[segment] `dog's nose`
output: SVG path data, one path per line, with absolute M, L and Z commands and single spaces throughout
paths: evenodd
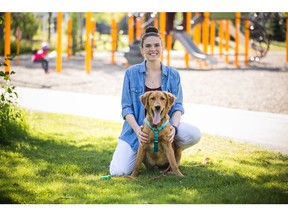
M 156 105 L 155 108 L 155 110 L 159 111 L 161 107 L 159 106 L 161 105 Z

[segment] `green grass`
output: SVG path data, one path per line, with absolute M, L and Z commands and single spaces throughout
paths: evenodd
M 286 42 L 271 41 L 269 49 L 271 51 L 285 51 L 286 49 Z
M 17 140 L 12 145 L 6 146 L 0 145 L 0 203 L 71 203 L 75 204 L 82 203 L 121 203 L 125 204 L 130 203 L 217 203 L 288 203 L 288 173 L 287 169 L 288 163 L 288 155 L 272 152 L 244 143 L 236 142 L 229 139 L 204 134 L 200 143 L 184 151 L 180 169 L 185 176 L 184 178 L 174 176 L 169 174 L 153 181 L 149 179 L 158 175 L 158 172 L 148 172 L 142 167 L 137 181 L 123 177 L 113 177 L 109 180 L 101 180 L 100 177 L 109 173 L 109 164 L 115 148 L 122 124 L 118 123 L 65 115 L 34 112 L 29 115 L 30 131 L 28 135 Z M 210 158 L 208 163 L 202 163 L 206 158 Z

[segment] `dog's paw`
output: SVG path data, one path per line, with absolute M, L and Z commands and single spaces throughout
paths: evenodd
M 184 177 L 184 175 L 179 171 L 175 173 L 177 175 L 175 176 Z

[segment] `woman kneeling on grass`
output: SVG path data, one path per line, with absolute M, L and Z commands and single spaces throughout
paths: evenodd
M 181 122 L 181 116 L 184 112 L 183 103 L 183 96 L 179 73 L 173 68 L 164 65 L 160 60 L 163 50 L 161 38 L 158 32 L 158 29 L 154 27 L 148 27 L 142 37 L 141 42 L 141 51 L 145 59 L 142 63 L 131 66 L 127 69 L 125 74 L 122 92 L 122 115 L 125 121 L 110 166 L 110 174 L 114 176 L 130 175 L 133 170 L 137 155 L 137 150 L 140 142 L 144 143 L 148 141 L 148 135 L 142 131 L 143 125 L 143 121 L 145 117 L 145 108 L 141 103 L 139 97 L 147 91 L 156 90 L 171 92 L 177 98 L 169 113 L 171 125 L 169 137 L 170 142 L 175 141 L 175 144 L 180 146 L 185 149 L 199 142 L 201 138 L 201 134 L 198 128 L 188 123 Z

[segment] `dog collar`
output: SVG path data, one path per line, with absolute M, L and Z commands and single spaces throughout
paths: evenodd
M 146 117 L 145 122 L 150 129 L 154 132 L 154 146 L 152 150 L 152 152 L 157 152 L 159 151 L 158 147 L 159 139 L 159 131 L 160 131 L 166 127 L 169 121 L 170 120 L 168 120 L 161 125 L 161 126 L 156 128 L 152 127 L 148 120 L 147 119 Z

